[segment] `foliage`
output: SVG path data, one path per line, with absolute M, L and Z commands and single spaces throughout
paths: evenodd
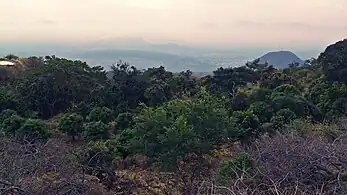
M 271 118 L 273 115 L 274 111 L 272 105 L 265 103 L 267 102 L 256 102 L 252 104 L 251 105 L 248 110 L 250 112 L 257 116 L 258 118 L 261 123 L 268 122 Z
M 48 138 L 49 138 L 50 134 L 47 130 L 43 121 L 42 121 L 38 119 L 27 119 L 23 125 L 19 128 L 17 134 L 16 132 L 16 137 L 20 139 L 22 141 L 30 142 L 34 142 L 38 141 L 45 140 Z
M 288 109 L 282 109 L 278 111 L 271 119 L 272 126 L 274 130 L 279 130 L 283 132 L 284 130 L 285 125 L 289 124 L 294 120 L 295 120 L 297 116 L 296 117 L 295 113 Z
M 62 117 L 59 123 L 59 128 L 62 132 L 66 133 L 71 136 L 72 136 L 72 139 L 75 139 L 75 136 L 79 136 L 83 131 L 83 117 L 77 114 L 73 113 L 72 114 L 68 114 Z
M 273 93 L 283 93 L 287 95 L 296 96 L 301 95 L 300 91 L 294 86 L 292 85 L 286 84 L 282 84 L 284 85 L 281 85 L 277 87 L 273 90 Z
M 232 138 L 235 140 L 247 141 L 248 139 L 256 137 L 260 132 L 260 123 L 258 117 L 252 113 L 247 111 L 235 111 L 232 116 L 231 119 L 232 126 L 228 131 L 228 137 Z
M 23 72 L 13 84 L 15 87 L 16 98 L 21 102 L 23 107 L 32 110 L 37 111 L 42 118 L 48 118 L 65 111 L 73 105 L 83 101 L 90 101 L 94 97 L 98 97 L 93 101 L 99 101 L 100 98 L 97 95 L 104 86 L 106 82 L 106 76 L 100 67 L 95 67 L 91 68 L 87 64 L 80 61 L 73 61 L 52 56 L 52 57 L 47 56 L 44 61 L 44 65 L 42 66 L 36 67 Z
M 260 83 L 261 88 L 262 87 L 265 87 L 271 89 L 273 89 L 281 85 L 286 84 L 295 84 L 295 82 L 292 77 L 282 72 L 278 71 L 272 71 L 267 74 L 267 75 L 263 77 Z
M 238 88 L 242 87 L 247 85 L 247 83 L 254 83 L 257 79 L 257 74 L 250 69 L 244 66 L 240 67 L 234 68 L 220 68 L 213 72 L 214 73 L 213 77 L 207 77 L 207 79 L 206 83 L 208 87 L 209 90 L 213 93 L 222 93 L 226 95 L 234 96 Z
M 142 110 L 140 114 L 136 117 L 131 140 L 129 142 L 131 152 L 143 154 L 159 163 L 165 168 L 175 167 L 178 160 L 187 154 L 194 153 L 200 155 L 208 153 L 222 143 L 225 138 L 225 134 L 229 128 L 229 120 L 227 112 L 216 99 L 205 92 L 201 92 L 200 98 L 189 100 L 173 100 L 157 108 L 151 108 L 147 107 Z
M 248 108 L 250 104 L 249 100 L 248 102 L 248 97 L 246 93 L 244 92 L 246 91 L 239 91 L 235 94 L 236 95 L 232 97 L 232 110 L 244 110 Z
M 259 101 L 267 102 L 267 103 L 271 102 L 271 98 L 270 98 L 272 91 L 272 90 L 266 88 L 258 87 L 259 86 L 251 88 L 249 91 L 247 91 L 249 102 L 252 103 Z
M 178 75 L 174 75 L 168 82 L 169 86 L 170 86 L 171 94 L 173 97 L 173 98 L 177 98 L 181 97 L 185 95 L 190 96 L 195 94 L 198 92 L 199 88 L 198 80 L 192 76 L 192 72 L 189 70 L 188 70 L 184 72 L 180 72 Z
M 9 118 L 14 115 L 17 115 L 17 112 L 13 110 L 9 109 L 5 109 L 7 110 L 3 110 L 0 114 L 0 122 L 4 121 L 5 119 Z
M 104 140 L 108 138 L 109 137 L 108 134 L 109 126 L 106 124 L 100 121 L 96 121 L 98 122 L 89 122 L 84 124 L 83 126 L 83 130 L 82 134 L 85 139 L 86 140 L 91 141 Z
M 5 67 L 0 67 L 0 83 L 1 81 L 3 82 L 9 80 L 13 75 L 13 71 Z
M 226 161 L 223 161 L 219 166 L 216 172 L 216 181 L 221 184 L 225 184 L 229 182 L 233 179 L 239 178 L 243 178 L 246 173 L 247 175 L 249 171 L 250 172 L 253 167 L 254 162 L 253 161 L 250 155 L 246 153 L 239 153 L 231 159 Z
M 312 116 L 314 119 L 319 120 L 320 118 L 320 114 L 318 110 L 314 105 L 304 98 L 294 86 L 290 85 L 283 85 L 285 86 L 280 86 L 275 89 L 274 90 L 271 95 L 271 97 L 274 106 L 277 111 L 281 109 L 289 109 L 294 112 L 297 116 L 302 117 Z
M 324 73 L 326 79 L 330 81 L 337 81 L 341 83 L 347 84 L 347 76 L 346 78 L 347 70 L 347 40 L 342 40 L 344 41 L 339 41 L 327 47 L 325 51 L 318 56 L 318 63 L 320 63 L 323 69 L 323 73 Z
M 21 128 L 25 121 L 25 119 L 15 114 L 8 116 L 8 118 L 4 118 L 2 121 L 0 125 L 1 129 L 1 132 L 5 133 L 5 135 L 12 136 L 16 136 L 16 132 Z
M 0 87 L 0 112 L 1 112 L 6 109 L 15 109 L 17 108 L 17 104 L 14 100 L 12 96 L 9 92 L 9 90 L 4 87 Z
M 131 128 L 134 124 L 134 117 L 132 113 L 122 113 L 118 115 L 116 119 L 116 129 L 121 131 L 127 129 L 127 128 Z
M 148 80 L 143 76 L 143 72 L 137 69 L 133 66 L 131 66 L 127 63 L 121 61 L 115 65 L 111 66 L 111 72 L 112 76 L 111 85 L 106 89 L 105 93 L 105 106 L 115 111 L 116 115 L 120 113 L 128 111 L 128 110 L 136 108 L 140 102 L 146 102 L 144 95 L 145 90 L 148 86 Z
M 4 58 L 10 60 L 15 60 L 19 59 L 19 57 L 15 55 L 11 54 L 6 55 Z
M 347 106 L 346 102 L 347 96 L 347 86 L 344 84 L 334 83 L 323 81 L 316 81 L 311 87 L 309 91 L 309 98 L 321 111 L 325 115 L 326 119 L 333 119 L 342 116 L 344 116 L 347 110 Z
M 169 92 L 169 86 L 165 84 L 159 85 L 161 84 L 155 84 L 150 87 L 149 87 L 145 90 L 144 95 L 147 100 L 148 105 L 153 106 L 155 106 L 163 103 L 168 101 L 168 97 L 170 97 Z
M 91 111 L 88 116 L 88 120 L 91 121 L 100 121 L 106 124 L 107 123 L 109 123 L 113 118 L 113 114 L 112 110 L 106 107 L 94 107 Z
M 98 141 L 92 141 L 88 143 L 86 148 L 83 154 L 83 164 L 86 164 L 87 166 L 94 167 L 100 167 L 104 168 L 105 167 L 109 167 L 112 165 L 112 161 L 113 159 L 116 155 L 113 140 L 102 141 L 100 140 Z

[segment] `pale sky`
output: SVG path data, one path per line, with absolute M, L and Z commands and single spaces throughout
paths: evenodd
M 254 44 L 263 45 L 280 44 L 284 45 L 327 44 L 347 37 L 347 0 L 0 0 L 0 42 L 41 41 L 55 41 L 82 42 L 94 40 L 121 37 L 142 37 L 149 40 L 176 40 L 188 43 L 249 45 Z

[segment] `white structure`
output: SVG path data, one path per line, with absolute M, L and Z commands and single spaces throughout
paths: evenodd
M 4 60 L 0 60 L 0 66 L 13 66 L 16 64 L 13 62 Z

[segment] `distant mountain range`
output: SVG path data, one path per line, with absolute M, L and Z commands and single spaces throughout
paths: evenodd
M 297 63 L 300 65 L 301 65 L 305 62 L 297 56 L 297 55 L 290 51 L 276 51 L 274 52 L 270 52 L 266 54 L 259 58 L 260 59 L 260 63 L 264 63 L 266 62 L 270 65 L 272 65 L 277 68 L 286 68 L 290 65 L 288 64 Z
M 259 47 L 236 47 L 224 48 L 220 47 L 210 48 L 206 47 L 180 44 L 175 42 L 164 41 L 160 43 L 156 43 L 148 42 L 140 38 L 120 38 L 116 39 L 107 39 L 95 41 L 87 43 L 73 44 L 61 43 L 55 43 L 9 44 L 0 44 L 0 57 L 11 53 L 23 57 L 35 56 L 54 55 L 61 57 L 72 59 L 79 59 L 86 62 L 92 66 L 96 65 L 100 65 L 104 67 L 108 70 L 111 65 L 116 63 L 120 60 L 126 61 L 140 69 L 163 65 L 168 71 L 179 72 L 189 69 L 194 72 L 202 73 L 211 72 L 220 67 L 232 67 L 244 65 L 248 61 L 254 60 L 258 56 L 264 51 L 267 51 L 271 48 Z M 271 52 L 261 57 L 261 60 L 269 62 L 277 67 L 285 67 L 294 61 L 302 62 L 296 55 L 289 52 Z M 298 54 L 304 58 L 316 57 L 319 52 L 309 49 L 302 49 L 298 50 L 292 49 Z
M 120 60 L 125 61 L 132 65 L 136 66 L 138 68 L 142 69 L 150 67 L 163 66 L 168 70 L 173 71 L 181 71 L 185 70 L 198 71 L 212 70 L 215 69 L 214 64 L 195 57 L 166 53 L 153 51 L 133 50 L 120 50 L 115 49 L 111 50 L 94 50 L 82 52 L 75 53 L 71 55 L 71 58 L 77 58 L 86 61 L 90 64 L 100 65 L 105 66 L 109 66 L 116 63 Z

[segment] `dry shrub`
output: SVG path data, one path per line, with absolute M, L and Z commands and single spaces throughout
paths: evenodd
M 345 146 L 347 141 L 346 136 L 341 136 L 337 139 L 333 141 L 319 136 L 304 137 L 284 135 L 277 135 L 271 138 L 265 136 L 253 144 L 252 148 L 247 151 L 252 157 L 255 163 L 255 169 L 251 171 L 245 176 L 241 178 L 232 179 L 227 186 L 222 187 L 218 186 L 214 186 L 211 192 L 212 184 L 205 185 L 205 191 L 212 193 L 223 194 L 260 194 L 269 195 L 273 194 L 277 195 L 288 194 L 323 194 L 321 195 L 347 194 L 347 149 Z
M 39 144 L 21 144 L 5 138 L 0 138 L 0 194 L 33 194 L 37 195 L 44 194 L 96 194 L 102 194 L 102 188 L 98 183 L 97 179 L 92 179 L 83 173 L 83 170 L 78 163 L 77 157 L 73 153 L 77 150 L 76 147 L 61 140 L 55 139 L 48 140 L 48 142 Z

